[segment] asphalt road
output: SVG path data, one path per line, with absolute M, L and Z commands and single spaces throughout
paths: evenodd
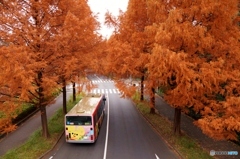
M 97 76 L 91 76 L 89 77 L 95 84 L 96 82 L 97 87 L 94 91 L 104 92 L 107 98 L 104 122 L 101 128 L 98 140 L 93 144 L 70 144 L 65 142 L 64 135 L 60 140 L 54 149 L 42 158 L 47 159 L 114 159 L 175 159 L 180 158 L 151 127 L 137 111 L 133 104 L 131 100 L 120 98 L 120 94 L 116 88 L 115 89 L 114 83 L 108 80 L 101 77 L 101 79 Z

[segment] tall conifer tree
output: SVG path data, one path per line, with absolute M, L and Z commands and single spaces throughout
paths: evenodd
M 238 15 L 238 0 L 228 1 L 181 1 L 176 1 L 162 1 L 160 6 L 164 6 L 167 14 L 164 14 L 165 21 L 155 16 L 152 18 L 157 20 L 153 26 L 149 28 L 155 30 L 155 38 L 156 44 L 150 61 L 149 68 L 152 78 L 158 78 L 161 85 L 164 85 L 167 89 L 164 99 L 175 108 L 176 112 L 174 130 L 179 133 L 180 131 L 180 113 L 188 108 L 194 109 L 197 112 L 201 112 L 202 118 L 196 122 L 201 128 L 203 132 L 216 139 L 236 139 L 236 132 L 240 132 L 239 117 L 239 89 L 239 54 L 239 27 L 237 23 Z M 156 65 L 157 61 L 161 62 Z

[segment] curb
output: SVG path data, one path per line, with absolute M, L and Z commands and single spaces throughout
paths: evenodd
M 163 138 L 161 134 L 155 127 L 143 114 L 137 107 L 135 103 L 131 100 L 131 101 L 136 109 L 147 122 L 148 124 L 149 122 L 149 125 L 153 128 L 156 133 L 157 131 L 157 133 L 165 142 L 173 151 L 174 149 L 174 153 L 175 151 L 176 153 L 181 159 L 185 159 L 184 158 L 175 147 L 172 146 L 168 141 Z M 159 112 L 158 114 L 157 112 L 156 114 L 160 116 Z M 156 109 L 155 110 L 156 112 Z
M 33 116 L 39 112 L 40 108 L 35 106 L 33 106 L 37 108 L 34 110 L 29 114 L 25 117 L 19 121 L 15 123 L 18 127 L 19 126 Z M 7 135 L 13 132 L 14 132 L 13 130 L 12 132 L 6 133 L 0 135 L 0 142 L 1 140 L 2 139 Z M 54 101 L 57 97 L 58 99 L 58 96 L 62 93 L 60 93 L 52 100 Z M 48 106 L 47 104 L 46 108 Z
M 64 133 L 65 130 L 64 130 L 61 135 L 60 135 L 55 143 L 52 147 L 52 148 L 47 151 L 38 158 L 39 159 L 41 159 L 54 149 L 62 137 Z
M 33 110 L 33 112 L 32 112 L 25 117 L 19 121 L 15 123 L 18 127 L 19 126 L 33 116 L 38 113 L 40 109 L 39 108 L 35 108 L 37 109 Z M 13 130 L 12 132 L 6 133 L 1 134 L 0 137 L 0 142 L 1 140 L 2 139 L 9 134 L 13 132 L 14 132 Z

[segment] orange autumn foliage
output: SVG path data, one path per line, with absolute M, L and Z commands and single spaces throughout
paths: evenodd
M 109 25 L 114 27 L 115 29 L 114 33 L 107 43 L 107 50 L 108 54 L 107 56 L 108 70 L 114 73 L 114 76 L 120 78 L 136 78 L 141 79 L 141 100 L 143 100 L 143 95 L 144 89 L 143 85 L 144 79 L 147 75 L 146 63 L 148 63 L 148 57 L 151 51 L 151 47 L 152 43 L 144 31 L 146 26 L 150 25 L 149 24 L 147 13 L 147 8 L 146 4 L 144 0 L 129 0 L 127 11 L 125 13 L 121 12 L 117 18 L 110 15 L 111 14 L 106 14 L 106 18 L 105 23 Z
M 30 84 L 34 81 L 32 77 L 33 73 L 31 69 L 31 65 L 28 58 L 25 58 L 26 52 L 22 48 L 11 46 L 0 46 L 0 59 L 1 63 L 0 82 L 0 112 L 1 116 L 0 123 L 0 133 L 7 133 L 12 131 L 16 129 L 16 125 L 12 124 L 12 120 L 17 116 L 16 110 L 21 110 L 21 106 L 24 102 L 28 102 L 32 99 L 30 99 L 27 91 L 34 90 L 34 87 Z M 16 56 L 11 56 L 14 54 Z
M 148 27 L 147 31 L 153 30 L 155 42 L 156 42 L 148 66 L 151 79 L 158 79 L 159 84 L 165 86 L 167 89 L 164 96 L 165 100 L 174 107 L 187 111 L 189 107 L 202 114 L 202 118 L 195 122 L 202 130 L 206 134 L 215 139 L 226 139 L 237 140 L 237 132 L 240 132 L 239 101 L 240 89 L 239 91 L 240 81 L 239 63 L 240 59 L 239 52 L 240 48 L 239 39 L 239 35 L 240 31 L 237 22 L 239 9 L 238 6 L 238 0 L 228 1 L 187 1 L 182 2 L 178 1 L 159 2 L 158 6 L 165 6 L 164 19 L 154 15 L 151 19 L 156 20 L 154 25 Z M 148 5 L 153 7 L 154 1 L 148 1 L 153 3 Z
M 0 1 L 0 34 L 1 40 L 8 45 L 7 49 L 12 52 L 8 55 L 13 59 L 13 63 L 8 63 L 9 67 L 13 64 L 16 59 L 24 59 L 26 60 L 15 67 L 22 71 L 19 72 L 22 79 L 30 87 L 21 87 L 21 82 L 12 81 L 6 78 L 3 83 L 3 86 L 8 85 L 19 85 L 19 92 L 16 96 L 13 90 L 9 90 L 13 95 L 14 99 L 20 95 L 18 94 L 24 94 L 30 101 L 24 99 L 23 101 L 31 103 L 40 108 L 42 121 L 42 128 L 43 136 L 48 137 L 48 131 L 46 111 L 46 105 L 53 101 L 54 97 L 53 93 L 59 88 L 59 79 L 64 76 L 68 79 L 79 74 L 80 70 L 85 69 L 81 64 L 83 60 L 86 67 L 87 63 L 87 60 L 83 58 L 88 49 L 92 47 L 96 37 L 94 32 L 98 25 L 93 16 L 86 1 L 71 1 L 67 0 L 53 1 L 49 0 L 41 1 L 40 0 L 20 1 L 15 0 L 10 3 L 7 1 Z M 12 75 L 11 71 L 6 71 L 5 77 L 10 77 L 16 73 L 15 71 Z M 15 53 L 12 46 L 18 49 L 22 49 L 19 53 Z M 30 66 L 31 74 L 23 67 Z M 3 56 L 6 56 L 5 50 L 2 50 Z M 28 77 L 32 80 L 27 81 Z
M 239 15 L 238 0 L 225 1 L 221 0 L 198 0 L 194 1 L 190 0 L 179 1 L 179 0 L 164 1 L 148 0 L 130 0 L 126 13 L 121 12 L 119 17 L 113 17 L 106 13 L 106 24 L 114 26 L 115 30 L 111 38 L 105 41 L 95 34 L 99 26 L 92 16 L 85 1 L 73 1 L 61 0 L 56 4 L 51 1 L 33 1 L 11 1 L 14 3 L 0 2 L 0 39 L 9 46 L 0 49 L 0 59 L 1 63 L 0 82 L 0 107 L 9 114 L 18 107 L 17 102 L 33 100 L 41 108 L 44 115 L 46 105 L 52 98 L 51 94 L 53 89 L 59 87 L 58 83 L 61 78 L 67 81 L 76 80 L 79 74 L 84 76 L 86 70 L 105 74 L 117 79 L 117 86 L 124 92 L 123 96 L 130 96 L 136 91 L 135 87 L 129 86 L 123 81 L 127 78 L 142 78 L 146 80 L 145 85 L 149 95 L 154 96 L 152 89 L 162 85 L 165 89 L 164 99 L 173 107 L 186 112 L 191 109 L 201 114 L 201 119 L 195 122 L 206 134 L 215 139 L 231 139 L 236 140 L 236 132 L 240 131 L 239 105 L 240 87 L 239 24 Z M 6 117 L 0 124 L 1 130 L 9 131 L 15 128 Z M 43 126 L 47 135 L 46 116 L 42 117 L 45 122 Z M 87 89 L 89 90 L 95 86 L 88 82 Z M 20 97 L 16 103 L 16 96 Z M 24 14 L 20 13 L 25 10 Z

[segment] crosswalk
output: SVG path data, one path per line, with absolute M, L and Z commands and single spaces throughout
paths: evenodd
M 121 94 L 121 93 L 118 89 L 114 88 L 109 89 L 93 88 L 92 90 L 88 91 L 86 91 L 86 85 L 82 84 L 84 85 L 80 84 L 76 84 L 76 88 L 81 86 L 82 87 L 84 92 L 89 93 L 94 93 L 109 94 Z M 94 86 L 94 84 L 97 85 L 99 83 L 114 83 L 114 81 L 109 79 L 101 79 L 97 80 L 91 80 L 91 82 Z M 67 92 L 71 92 L 73 88 L 73 86 L 71 85 L 67 85 L 66 88 L 67 88 Z
M 99 79 L 101 80 L 94 80 L 90 81 L 94 84 L 99 83 L 113 83 L 115 81 L 111 80 L 103 80 Z
M 86 93 L 94 93 L 97 94 L 95 93 L 108 94 L 121 94 L 121 92 L 117 89 L 105 89 L 95 88 L 89 91 L 86 91 Z M 67 91 L 70 92 L 72 91 L 73 87 L 71 86 L 67 86 Z
M 91 89 L 90 93 L 96 93 L 109 94 L 121 94 L 121 92 L 117 89 L 101 89 L 97 88 L 92 90 Z

